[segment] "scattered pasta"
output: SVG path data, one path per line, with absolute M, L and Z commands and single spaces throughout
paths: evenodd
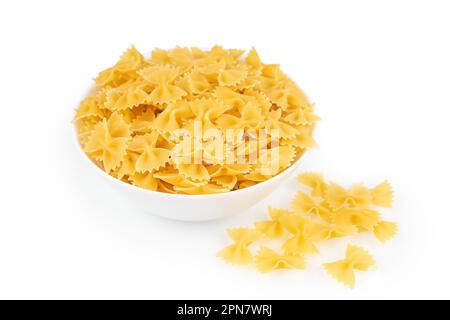
M 321 174 L 308 172 L 298 176 L 297 180 L 306 187 L 306 191 L 298 191 L 291 203 L 291 209 L 281 209 L 269 207 L 269 219 L 256 222 L 253 228 L 229 229 L 229 235 L 234 240 L 234 244 L 228 246 L 217 255 L 231 264 L 254 264 L 259 271 L 266 272 L 278 269 L 304 269 L 306 265 L 306 259 L 313 254 L 319 254 L 319 246 L 330 239 L 356 235 L 363 232 L 371 232 L 380 242 L 384 242 L 392 238 L 397 233 L 397 223 L 383 220 L 380 213 L 376 211 L 376 207 L 392 207 L 393 192 L 389 183 L 385 181 L 371 189 L 359 183 L 346 188 L 332 182 L 326 182 Z M 368 270 L 374 263 L 372 257 L 363 249 L 354 245 L 348 245 L 345 259 L 335 262 L 323 264 L 325 268 L 334 278 L 353 288 L 355 283 L 354 270 Z M 254 256 L 249 248 L 249 244 L 260 242 L 260 249 Z M 266 246 L 268 241 L 278 244 L 279 250 L 275 250 Z
M 299 87 L 281 71 L 278 64 L 264 64 L 254 48 L 244 58 L 244 51 L 213 46 L 210 50 L 177 47 L 171 50 L 154 49 L 149 58 L 144 57 L 134 46 L 124 52 L 116 64 L 100 72 L 96 79 L 96 85 L 91 95 L 82 101 L 75 114 L 74 121 L 83 150 L 99 167 L 112 176 L 125 182 L 146 189 L 170 193 L 194 194 L 223 193 L 251 186 L 271 178 L 287 168 L 307 150 L 316 146 L 311 134 L 319 118 L 314 114 L 314 108 Z M 382 190 L 373 190 L 381 202 L 387 202 Z

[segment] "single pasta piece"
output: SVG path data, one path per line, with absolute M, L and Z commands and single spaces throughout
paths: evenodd
M 346 255 L 344 259 L 329 263 L 322 264 L 329 274 L 337 280 L 353 288 L 355 284 L 355 277 L 354 270 L 365 271 L 369 270 L 373 265 L 374 267 L 375 262 L 368 252 L 361 247 L 349 244 L 346 250 Z
M 257 267 L 260 272 L 266 272 L 278 269 L 304 269 L 306 266 L 306 261 L 302 255 L 288 254 L 280 254 L 273 250 L 269 248 L 262 246 L 259 251 L 255 258 Z
M 234 241 L 234 243 L 226 247 L 217 254 L 220 257 L 226 261 L 232 264 L 248 264 L 253 262 L 253 256 L 251 252 L 247 247 L 257 240 L 260 236 L 259 232 L 255 230 L 247 228 L 238 228 L 236 229 L 229 229 L 228 232 L 229 237 Z
M 108 173 L 117 168 L 121 163 L 125 157 L 127 152 L 126 151 L 130 138 L 131 140 L 129 125 L 125 123 L 122 116 L 114 112 L 107 121 L 105 118 L 96 124 L 84 147 L 85 152 L 91 156 L 94 159 L 102 162 L 104 170 Z
M 368 188 L 361 184 L 356 184 L 347 189 L 345 189 L 339 185 L 335 183 L 331 183 L 328 187 L 326 193 L 325 198 L 330 207 L 334 209 L 339 209 L 346 206 L 350 207 L 361 208 L 366 208 L 370 205 L 372 200 L 372 196 Z

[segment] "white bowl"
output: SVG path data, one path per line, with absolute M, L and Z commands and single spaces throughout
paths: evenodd
M 305 156 L 304 154 L 299 158 L 288 168 L 279 174 L 267 180 L 253 186 L 238 190 L 225 193 L 200 195 L 173 194 L 148 190 L 126 183 L 111 176 L 94 164 L 88 156 L 83 151 L 77 137 L 75 129 L 75 141 L 87 167 L 86 170 L 94 172 L 100 177 L 108 182 L 129 205 L 139 210 L 163 217 L 171 219 L 187 221 L 204 221 L 218 219 L 240 213 L 246 210 L 266 197 L 272 192 L 292 174 L 300 164 L 300 160 Z

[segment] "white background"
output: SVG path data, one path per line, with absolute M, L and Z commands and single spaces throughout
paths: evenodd
M 1 106 L 0 298 L 285 298 L 289 299 L 342 298 L 449 298 L 450 272 L 449 128 L 450 118 L 450 6 L 444 1 L 128 1 L 1 1 L 0 8 L 1 57 L 0 64 Z M 215 257 L 216 252 L 228 243 L 225 233 L 226 227 L 248 225 L 265 215 L 266 205 L 286 206 L 298 187 L 293 179 L 257 206 L 232 218 L 206 223 L 185 223 L 170 221 L 133 211 L 111 190 L 87 173 L 74 139 L 71 121 L 73 113 L 98 71 L 114 63 L 120 54 L 132 44 L 147 55 L 155 47 L 170 48 L 176 45 L 207 47 L 218 44 L 228 47 L 248 49 L 255 45 L 265 63 L 277 63 L 300 84 L 315 104 L 321 119 L 316 136 L 320 148 L 308 154 L 300 171 L 320 170 L 328 177 L 342 183 L 362 182 L 373 184 L 388 178 L 395 189 L 395 208 L 384 211 L 386 219 L 399 222 L 399 235 L 383 246 L 368 235 L 351 240 L 368 247 L 377 260 L 377 270 L 358 274 L 356 288 L 352 291 L 327 276 L 319 263 L 342 257 L 347 239 L 320 246 L 323 254 L 310 260 L 307 270 L 261 274 L 250 268 L 229 266 Z

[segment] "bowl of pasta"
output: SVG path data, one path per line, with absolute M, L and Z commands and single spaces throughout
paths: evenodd
M 253 47 L 244 57 L 245 51 L 215 46 L 207 50 L 195 48 L 155 49 L 147 59 L 133 47 L 125 51 L 117 63 L 99 73 L 94 90 L 79 104 L 74 119 L 77 142 L 89 168 L 110 183 L 133 206 L 145 211 L 168 218 L 195 221 L 215 219 L 242 212 L 271 193 L 295 171 L 307 150 L 315 146 L 312 134 L 318 118 L 303 92 L 276 64 L 264 64 Z

